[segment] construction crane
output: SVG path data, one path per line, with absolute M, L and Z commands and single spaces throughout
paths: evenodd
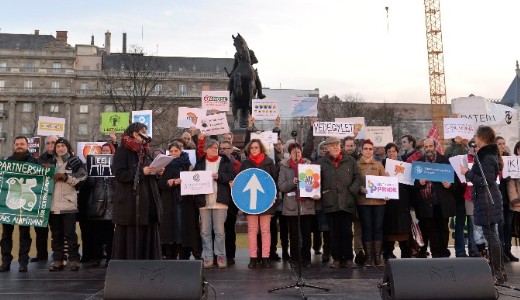
M 442 140 L 443 136 L 443 118 L 448 116 L 447 108 L 446 106 L 447 102 L 444 67 L 444 58 L 441 25 L 441 19 L 440 0 L 424 0 L 427 44 L 428 59 L 429 79 L 431 106 L 432 125 L 435 124 L 439 133 L 439 139 Z

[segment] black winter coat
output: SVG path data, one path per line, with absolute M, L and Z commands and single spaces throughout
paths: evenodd
M 405 184 L 399 183 L 399 200 L 391 200 L 387 201 L 385 205 L 384 224 L 384 231 L 385 235 L 393 234 L 410 233 L 411 231 L 411 217 L 410 213 L 411 203 L 410 195 L 414 193 L 413 187 Z M 386 166 L 386 158 L 382 162 L 383 165 Z
M 86 186 L 91 189 L 91 193 L 87 203 L 86 213 L 86 217 L 90 220 L 112 220 L 113 206 L 113 199 L 115 191 L 115 177 L 88 177 Z
M 112 170 L 116 180 L 116 185 L 114 201 L 113 219 L 113 223 L 123 225 L 136 225 L 136 198 L 133 191 L 134 178 L 138 164 L 138 154 L 125 147 L 118 147 L 113 157 Z M 147 156 L 145 163 L 141 165 L 138 190 L 139 190 L 139 212 L 140 214 L 139 225 L 147 225 L 157 222 L 161 223 L 162 211 L 162 205 L 157 183 L 156 175 L 143 175 L 143 168 L 151 164 L 151 159 Z
M 231 190 L 229 184 L 229 182 L 233 180 L 236 175 L 234 169 L 233 164 L 230 159 L 226 156 L 221 155 L 220 158 L 221 158 L 218 171 L 217 186 L 217 195 L 216 202 L 222 204 L 229 205 L 231 198 Z M 202 171 L 206 170 L 206 156 L 203 156 L 196 164 L 194 171 Z M 196 203 L 199 208 L 206 206 L 206 197 L 205 193 L 200 195 L 195 195 L 195 199 Z
M 415 180 L 414 186 L 416 190 L 416 196 L 414 205 L 418 218 L 433 218 L 433 211 L 434 201 L 441 204 L 442 218 L 448 218 L 454 216 L 456 207 L 455 193 L 457 190 L 459 185 L 456 179 L 451 185 L 450 188 L 445 188 L 441 182 L 432 182 L 432 199 L 424 199 L 420 191 L 426 187 L 419 184 L 419 180 Z M 448 158 L 437 152 L 436 161 L 434 163 L 449 164 Z M 424 156 L 417 161 L 426 161 L 426 157 Z
M 273 179 L 276 185 L 278 179 L 279 171 L 274 162 L 271 158 L 266 155 L 264 160 L 260 164 L 259 166 L 252 162 L 250 158 L 248 157 L 242 162 L 240 170 L 241 172 L 247 169 L 253 168 L 257 168 L 267 172 Z M 274 214 L 276 207 L 279 203 L 275 203 L 265 212 L 260 215 Z
M 496 179 L 499 173 L 498 148 L 496 144 L 490 144 L 479 149 L 477 155 L 482 167 L 484 174 L 484 178 L 483 178 L 477 162 L 474 163 L 471 169 L 464 175 L 468 181 L 473 183 L 472 194 L 472 200 L 474 204 L 474 222 L 476 225 L 483 226 L 487 225 L 488 221 L 488 211 L 489 213 L 489 224 L 497 224 L 503 220 L 503 207 L 502 198 Z M 494 202 L 494 206 L 489 203 L 489 207 L 487 204 L 489 196 L 484 183 L 485 179 L 487 182 Z

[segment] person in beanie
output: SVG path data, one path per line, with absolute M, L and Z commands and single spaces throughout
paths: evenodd
M 68 249 L 68 258 L 71 271 L 77 271 L 80 267 L 80 256 L 78 250 L 79 246 L 76 231 L 76 213 L 78 212 L 77 193 L 77 188 L 81 182 L 85 181 L 87 177 L 87 171 L 80 159 L 72 154 L 72 149 L 69 141 L 63 138 L 59 138 L 56 142 L 54 151 L 55 159 L 54 163 L 55 167 L 53 197 L 51 207 L 51 212 L 49 218 L 49 224 L 52 238 L 51 245 L 53 252 L 52 256 L 53 260 L 49 269 L 51 271 L 61 271 L 64 267 L 64 242 L 67 241 Z
M 13 258 L 12 254 L 11 254 L 13 246 L 13 238 L 14 225 L 10 224 L 2 224 L 2 236 L 0 243 L 2 258 L 2 263 L 0 266 L 0 272 L 6 272 L 10 270 L 10 265 Z M 29 226 L 19 226 L 19 272 L 27 272 L 28 270 L 27 266 L 29 261 L 29 253 L 31 245 L 30 228 Z M 36 164 L 37 163 L 36 159 L 32 157 L 28 150 L 28 141 L 26 137 L 19 136 L 14 139 L 14 154 L 7 159 L 9 160 L 32 163 Z

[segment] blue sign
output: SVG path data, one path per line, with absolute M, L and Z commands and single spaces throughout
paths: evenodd
M 454 169 L 450 164 L 434 163 L 415 161 L 412 164 L 412 174 L 411 172 L 412 179 L 420 180 L 423 179 L 428 180 L 434 182 L 441 182 L 445 181 L 447 182 L 454 183 Z
M 249 214 L 260 214 L 268 210 L 272 205 L 276 197 L 276 186 L 272 177 L 266 172 L 257 168 L 252 168 L 240 172 L 235 178 L 233 187 L 231 191 L 233 200 L 237 207 L 242 211 Z

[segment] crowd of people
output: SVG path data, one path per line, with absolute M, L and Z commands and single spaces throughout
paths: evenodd
M 52 260 L 49 271 L 61 271 L 67 265 L 76 272 L 84 262 L 99 267 L 104 258 L 106 267 L 111 259 L 202 259 L 204 268 L 225 268 L 235 263 L 237 217 L 240 213 L 231 196 L 235 175 L 246 169 L 259 168 L 268 173 L 277 185 L 278 194 L 270 209 L 260 214 L 246 214 L 250 269 L 271 268 L 273 263 L 285 260 L 293 266 L 312 267 L 312 251 L 333 268 L 384 267 L 386 260 L 395 258 L 394 249 L 397 242 L 401 258 L 481 257 L 489 259 L 497 283 L 508 281 L 503 262 L 518 262 L 511 250 L 513 212 L 520 212 L 520 179 L 502 178 L 502 156 L 508 155 L 504 138 L 496 137 L 492 128 L 481 125 L 472 141 L 455 138 L 442 155 L 436 141 L 430 137 L 418 141 L 411 135 L 402 136 L 399 143 L 390 143 L 383 147 L 375 147 L 373 141 L 328 137 L 316 146 L 311 127 L 316 119 L 310 118 L 309 131 L 303 144 L 293 139 L 285 142 L 279 137 L 270 155 L 267 146 L 259 139 L 251 139 L 251 133 L 255 131 L 254 120 L 250 117 L 244 150 L 233 147 L 233 135 L 205 136 L 192 127 L 170 143 L 167 149 L 151 150 L 145 124 L 133 123 L 122 133 L 119 144 L 114 133 L 102 148 L 103 154 L 113 154 L 112 170 L 115 177 L 88 177 L 86 169 L 66 139 L 51 136 L 46 138 L 46 151 L 36 160 L 29 154 L 27 138 L 15 138 L 13 155 L 7 159 L 55 167 L 53 196 L 49 224 L 52 240 Z M 420 161 L 447 165 L 450 156 L 466 154 L 473 167 L 460 166 L 460 171 L 471 184 L 461 183 L 456 176 L 453 183 L 416 180 L 414 185 L 399 184 L 399 200 L 369 198 L 365 179 L 367 175 L 390 176 L 384 169 L 388 159 L 406 162 Z M 47 260 L 47 228 L 35 227 L 37 255 L 31 260 L 28 255 L 31 244 L 30 227 L 20 226 L 19 272 L 27 272 L 29 261 Z M 213 194 L 181 195 L 180 171 L 210 171 L 213 179 Z M 311 198 L 299 197 L 298 164 L 316 164 L 321 166 L 321 195 Z M 4 224 L 0 245 L 2 256 L 1 273 L 10 270 L 14 225 Z M 173 159 L 164 169 L 150 166 L 155 155 L 167 152 Z M 411 230 L 412 210 L 417 217 L 424 245 L 420 246 Z M 454 219 L 454 254 L 448 247 L 450 218 Z M 195 150 L 197 160 L 193 166 L 185 150 Z M 77 220 L 80 225 L 82 241 L 80 256 L 76 227 Z M 520 143 L 514 147 L 513 155 L 520 155 Z M 273 132 L 281 133 L 278 118 Z M 476 148 L 467 147 L 468 142 L 475 142 Z M 276 251 L 281 240 L 281 257 Z

